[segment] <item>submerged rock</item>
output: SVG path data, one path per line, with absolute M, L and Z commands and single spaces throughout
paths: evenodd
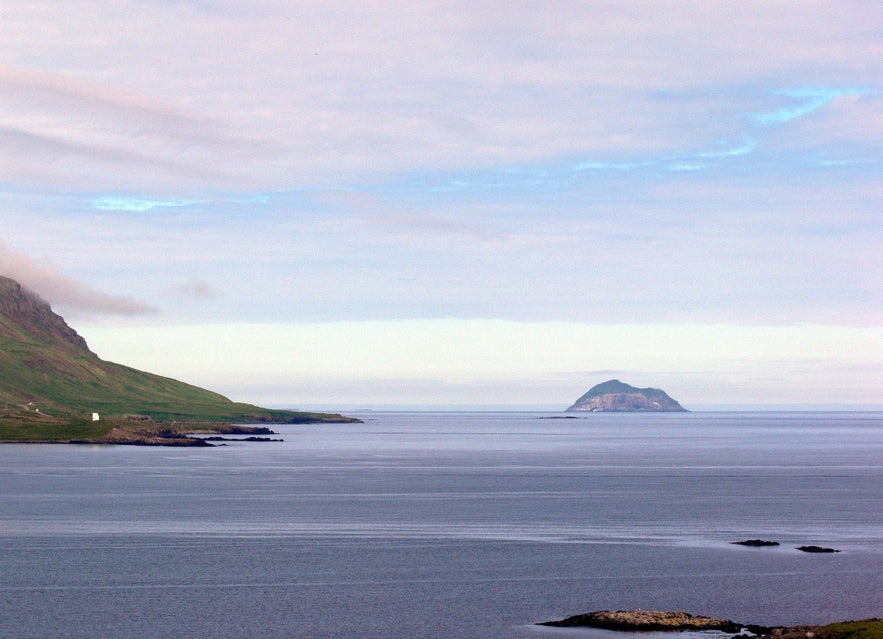
M 779 542 L 774 541 L 770 541 L 759 539 L 749 539 L 749 540 L 730 542 L 735 545 L 740 545 L 750 547 L 763 547 L 780 546 Z

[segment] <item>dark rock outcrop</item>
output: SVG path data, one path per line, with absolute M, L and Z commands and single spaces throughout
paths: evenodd
M 241 438 L 234 438 L 219 436 L 211 436 L 202 438 L 205 441 L 213 442 L 218 441 L 243 442 L 281 442 L 285 440 L 278 438 L 260 437 L 252 436 Z
M 184 434 L 168 428 L 159 427 L 145 428 L 131 428 L 117 427 L 112 429 L 101 439 L 100 443 L 109 444 L 143 446 L 190 447 L 201 447 L 214 446 L 210 442 L 197 438 L 188 437 Z M 97 442 L 93 440 L 89 443 L 95 444 Z
M 816 546 L 818 545 L 807 545 L 803 546 L 797 547 L 797 550 L 808 553 L 837 553 L 841 551 L 831 548 Z
M 773 541 L 768 541 L 760 539 L 750 539 L 748 540 L 732 542 L 732 544 L 750 547 L 765 547 L 780 546 L 779 542 Z
M 568 412 L 687 412 L 682 406 L 661 389 L 653 388 L 637 388 L 615 379 L 597 385 L 592 388 L 567 409 Z

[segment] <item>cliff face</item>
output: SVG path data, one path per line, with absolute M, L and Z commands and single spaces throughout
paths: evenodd
M 566 409 L 569 412 L 687 412 L 681 405 L 660 389 L 652 388 L 637 388 L 616 380 L 610 380 L 595 386 L 577 400 L 573 405 Z
M 89 350 L 86 341 L 73 329 L 68 326 L 62 317 L 53 312 L 49 304 L 33 293 L 24 289 L 19 283 L 9 278 L 0 276 L 0 315 L 9 320 L 0 325 L 0 335 L 17 338 L 26 335 L 38 338 L 50 343 L 60 341 L 85 351 Z

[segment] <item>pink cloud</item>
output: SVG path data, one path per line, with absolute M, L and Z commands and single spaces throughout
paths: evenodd
M 679 150 L 686 139 L 697 146 L 729 137 L 736 123 L 731 92 L 832 83 L 862 84 L 878 79 L 879 37 L 873 30 L 880 17 L 877 2 L 824 3 L 743 1 L 662 3 L 648 1 L 516 3 L 502 12 L 498 2 L 328 3 L 282 2 L 145 3 L 72 2 L 63 7 L 40 1 L 3 6 L 8 55 L 19 70 L 0 75 L 5 114 L 0 124 L 34 138 L 16 141 L 15 156 L 23 157 L 22 175 L 91 187 L 101 180 L 123 186 L 246 185 L 270 188 L 362 178 L 367 174 L 416 167 L 478 167 L 564 156 L 578 152 L 636 153 Z M 59 140 L 98 152 L 43 154 L 45 140 Z M 121 25 L 117 30 L 95 29 L 104 24 Z M 663 96 L 679 95 L 675 105 Z
M 51 304 L 90 314 L 136 316 L 156 313 L 157 309 L 127 296 L 103 293 L 74 280 L 45 263 L 41 263 L 11 248 L 0 240 L 0 274 L 18 281 L 21 285 L 36 293 Z

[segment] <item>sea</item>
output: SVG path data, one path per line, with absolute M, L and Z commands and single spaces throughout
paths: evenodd
M 620 635 L 602 630 L 549 628 L 536 623 L 602 609 L 676 610 L 758 624 L 815 624 L 883 616 L 883 412 L 705 412 L 654 414 L 578 414 L 531 412 L 363 412 L 361 424 L 281 425 L 275 428 L 283 442 L 231 441 L 213 448 L 0 444 L 0 639 L 265 638 L 613 639 Z M 752 549 L 732 543 L 750 538 L 777 541 L 779 546 Z M 841 551 L 814 555 L 796 549 L 807 544 Z

